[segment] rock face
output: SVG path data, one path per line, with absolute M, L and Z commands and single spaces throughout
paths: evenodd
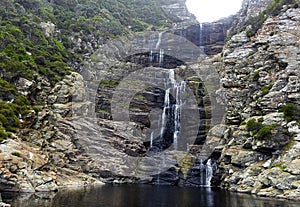
M 228 32 L 229 34 L 233 34 L 237 32 L 243 26 L 245 22 L 249 20 L 250 18 L 258 16 L 261 12 L 263 12 L 272 1 L 273 0 L 243 0 L 241 10 L 236 14 L 235 21 L 233 21 L 231 27 Z
M 221 20 L 217 22 L 207 23 L 196 24 L 185 27 L 187 28 L 179 29 L 175 30 L 175 34 L 183 37 L 194 43 L 195 45 L 200 46 L 202 47 L 206 55 L 210 55 L 209 56 L 217 54 L 221 52 L 223 48 L 225 39 L 226 39 L 227 35 L 227 31 L 231 26 L 231 22 L 232 24 L 233 17 L 229 17 Z
M 299 161 L 299 144 L 298 140 L 299 134 L 299 100 L 300 84 L 299 56 L 300 46 L 299 40 L 300 24 L 299 19 L 300 9 L 291 8 L 277 16 L 267 19 L 254 37 L 248 37 L 245 31 L 235 35 L 229 40 L 223 51 L 223 60 L 224 66 L 221 72 L 224 93 L 227 98 L 227 114 L 226 121 L 231 130 L 230 135 L 224 143 L 220 162 L 223 173 L 221 185 L 233 191 L 253 193 L 264 196 L 297 199 L 299 195 Z M 283 108 L 288 105 L 296 108 L 292 113 L 297 114 L 294 120 L 288 118 L 286 112 Z

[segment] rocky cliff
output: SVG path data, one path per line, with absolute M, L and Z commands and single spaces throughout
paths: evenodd
M 299 74 L 299 24 L 299 8 L 289 8 L 285 5 L 278 15 L 267 18 L 254 36 L 247 35 L 247 29 L 233 36 L 226 44 L 223 51 L 223 67 L 221 73 L 224 93 L 227 98 L 227 112 L 226 121 L 230 131 L 228 137 L 224 142 L 220 163 L 222 174 L 222 186 L 235 191 L 252 193 L 265 196 L 273 196 L 283 198 L 292 198 L 297 199 L 299 195 L 299 130 Z

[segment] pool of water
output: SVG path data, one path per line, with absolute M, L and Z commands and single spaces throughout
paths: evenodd
M 56 193 L 17 194 L 9 193 L 2 193 L 2 197 L 5 202 L 10 204 L 14 207 L 198 207 L 196 206 L 203 207 L 300 207 L 300 202 L 297 202 L 257 197 L 246 194 L 233 193 L 215 188 L 195 188 L 167 186 L 135 185 L 121 185 L 119 186 L 105 185 L 103 186 L 85 187 L 73 189 L 63 189 Z

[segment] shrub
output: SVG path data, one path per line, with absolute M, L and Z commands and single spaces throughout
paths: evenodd
M 284 113 L 284 117 L 286 121 L 290 122 L 290 121 L 294 120 L 297 121 L 300 125 L 300 106 L 296 104 L 292 103 L 287 103 L 287 104 L 283 106 L 280 110 L 280 111 Z
M 247 122 L 246 127 L 247 125 L 247 131 L 250 131 L 254 133 L 255 134 L 261 129 L 263 125 L 262 126 L 262 122 L 258 121 L 255 120 L 255 119 L 251 119 Z
M 10 134 L 11 133 L 6 132 L 6 131 L 0 124 L 0 142 L 1 142 L 7 138 Z
M 255 138 L 261 140 L 266 140 L 271 138 L 272 134 L 272 130 L 274 130 L 277 125 L 278 124 L 274 124 L 272 125 L 262 126 L 255 135 Z

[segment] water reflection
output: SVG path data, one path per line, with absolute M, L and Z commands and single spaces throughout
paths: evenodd
M 75 189 L 66 189 L 56 193 L 19 194 L 3 193 L 2 196 L 4 201 L 11 204 L 14 207 L 22 207 L 26 206 L 35 207 L 197 207 L 195 206 L 204 207 L 299 207 L 299 202 L 286 201 L 264 198 L 259 198 L 249 195 L 232 193 L 218 189 L 204 188 L 182 188 L 171 186 L 130 185 L 119 186 L 115 186 L 105 185 L 107 186 L 91 187 L 87 187 Z

